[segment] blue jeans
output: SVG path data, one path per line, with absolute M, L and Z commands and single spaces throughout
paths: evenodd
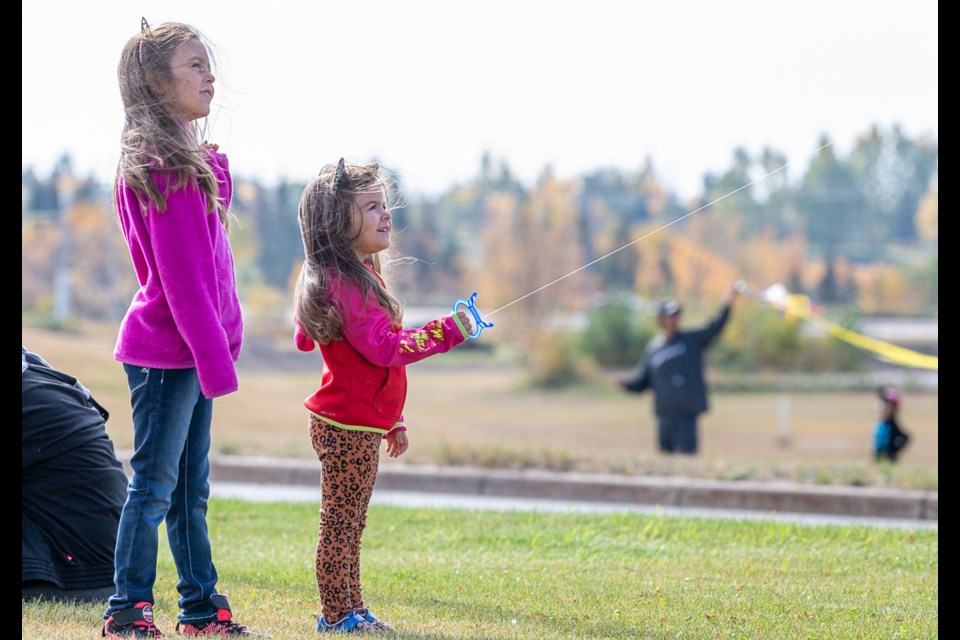
M 180 622 L 189 623 L 211 619 L 218 610 L 210 601 L 218 579 L 212 558 L 206 520 L 209 492 L 209 452 L 211 440 L 212 401 L 202 396 L 196 369 L 152 369 L 124 364 L 131 396 L 134 436 L 134 452 L 130 462 L 133 472 L 119 524 L 115 556 L 115 594 L 110 598 L 105 617 L 143 601 L 153 603 L 159 540 L 159 527 L 165 520 L 168 539 L 178 574 Z

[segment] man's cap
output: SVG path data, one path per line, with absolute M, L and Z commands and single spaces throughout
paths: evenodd
M 878 389 L 878 395 L 881 400 L 891 405 L 895 408 L 899 406 L 901 399 L 899 392 L 892 388 L 888 387 Z
M 658 310 L 658 316 L 661 317 L 672 316 L 678 314 L 682 311 L 681 305 L 676 300 L 670 299 L 660 303 Z

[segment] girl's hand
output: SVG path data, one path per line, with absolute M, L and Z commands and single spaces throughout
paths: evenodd
M 386 437 L 387 445 L 386 449 L 389 457 L 396 458 L 403 454 L 408 449 L 408 439 L 405 431 L 397 431 Z
M 464 310 L 458 310 L 457 315 L 461 323 L 469 335 L 474 332 L 473 321 L 473 316 Z
M 205 140 L 201 145 L 203 149 L 215 152 L 218 152 L 219 148 L 219 145 L 215 143 L 211 143 Z

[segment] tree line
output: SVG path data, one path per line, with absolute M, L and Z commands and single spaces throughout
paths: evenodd
M 516 180 L 507 161 L 484 155 L 474 178 L 435 196 L 407 196 L 394 210 L 396 260 L 390 264 L 397 292 L 407 305 L 444 306 L 477 290 L 483 310 L 500 310 L 523 340 L 573 314 L 586 313 L 610 299 L 652 300 L 672 295 L 688 302 L 688 308 L 711 307 L 733 279 L 741 278 L 758 289 L 778 282 L 828 308 L 853 309 L 862 314 L 936 315 L 938 306 L 938 146 L 934 139 L 908 137 L 897 127 L 871 127 L 858 137 L 844 157 L 824 135 L 813 158 L 795 177 L 783 154 L 768 148 L 753 156 L 741 147 L 733 151 L 729 169 L 703 175 L 701 194 L 684 202 L 661 183 L 652 158 L 641 159 L 636 170 L 599 169 L 572 179 L 558 179 L 547 166 L 532 186 Z M 44 178 L 29 168 L 22 175 L 22 312 L 116 320 L 137 286 L 125 265 L 129 259 L 112 211 L 111 186 L 79 177 L 67 156 Z M 296 211 L 303 184 L 284 182 L 267 187 L 254 179 L 235 175 L 232 236 L 242 299 L 249 314 L 268 323 L 287 317 L 294 280 L 303 256 Z

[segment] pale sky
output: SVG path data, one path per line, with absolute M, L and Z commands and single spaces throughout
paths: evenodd
M 280 179 L 304 181 L 341 156 L 356 162 L 378 160 L 400 176 L 409 192 L 435 193 L 476 176 L 483 151 L 508 162 L 518 178 L 531 185 L 548 165 L 562 178 L 608 167 L 634 172 L 650 157 L 661 180 L 683 198 L 697 193 L 703 173 L 725 171 L 738 145 L 755 155 L 766 145 L 787 154 L 791 179 L 801 175 L 824 133 L 831 137 L 836 152 L 843 155 L 870 125 L 899 126 L 910 136 L 938 136 L 938 3 L 933 0 L 805 0 L 567 1 L 486 0 L 482 2 L 410 0 L 228 2 L 223 0 L 97 1 L 34 0 L 22 2 L 22 165 L 45 177 L 63 152 L 72 155 L 77 173 L 112 180 L 123 117 L 115 70 L 122 46 L 140 27 L 140 19 L 187 22 L 211 39 L 219 68 L 208 136 L 229 156 L 235 178 L 257 179 L 268 186 Z

